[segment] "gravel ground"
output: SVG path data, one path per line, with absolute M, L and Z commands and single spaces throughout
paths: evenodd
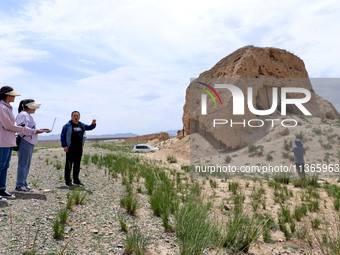
M 67 195 L 70 191 L 62 182 L 65 157 L 62 148 L 39 148 L 32 158 L 32 165 L 28 179 L 29 185 L 34 189 L 31 194 L 16 194 L 16 199 L 0 203 L 0 254 L 22 254 L 26 250 L 32 250 L 35 234 L 37 237 L 34 245 L 37 254 L 60 254 L 62 249 L 67 245 L 64 254 L 123 254 L 126 235 L 120 228 L 119 218 L 124 217 L 129 227 L 138 226 L 144 235 L 150 237 L 149 243 L 147 247 L 147 254 L 174 254 L 178 253 L 175 234 L 165 232 L 160 218 L 152 216 L 152 211 L 148 201 L 148 196 L 144 194 L 139 194 L 140 206 L 135 217 L 129 216 L 120 205 L 120 199 L 125 189 L 119 178 L 115 180 L 109 179 L 104 170 L 91 163 L 87 165 L 82 164 L 80 178 L 86 187 L 80 192 L 86 195 L 84 205 L 74 205 L 69 213 L 64 240 L 54 240 L 53 235 L 53 225 L 58 214 L 58 210 L 66 207 Z M 17 156 L 13 155 L 7 178 L 7 188 L 10 192 L 14 191 L 16 178 Z M 94 148 L 86 144 L 84 154 L 103 154 L 110 152 L 106 150 Z
M 64 239 L 56 240 L 53 236 L 53 225 L 58 215 L 58 210 L 66 208 L 67 194 L 74 192 L 65 187 L 63 182 L 65 154 L 61 148 L 48 148 L 52 145 L 43 145 L 38 147 L 32 159 L 32 165 L 28 180 L 29 184 L 35 191 L 30 194 L 16 194 L 16 199 L 0 203 L 0 254 L 22 254 L 26 251 L 32 251 L 33 244 L 37 254 L 60 254 L 66 245 L 64 254 L 124 254 L 124 247 L 127 234 L 121 230 L 120 223 L 121 217 L 125 220 L 129 228 L 136 226 L 140 229 L 144 237 L 149 237 L 146 255 L 161 254 L 179 254 L 178 242 L 174 233 L 164 232 L 161 217 L 154 217 L 145 188 L 141 183 L 135 183 L 134 188 L 142 187 L 142 193 L 138 193 L 140 205 L 135 217 L 128 215 L 125 209 L 120 207 L 120 200 L 126 191 L 121 178 L 115 179 L 109 178 L 105 169 L 91 163 L 85 165 L 83 161 L 80 177 L 85 186 L 81 193 L 86 195 L 84 204 L 73 206 L 69 213 Z M 320 195 L 320 212 L 311 212 L 297 225 L 306 226 L 310 235 L 306 235 L 306 240 L 299 239 L 295 236 L 286 241 L 283 232 L 276 230 L 271 231 L 273 242 L 265 243 L 262 237 L 255 243 L 251 245 L 248 254 L 261 254 L 265 255 L 280 254 L 322 254 L 315 242 L 312 246 L 308 245 L 307 238 L 313 237 L 318 230 L 321 234 L 326 227 L 322 226 L 317 230 L 310 228 L 310 221 L 315 217 L 324 218 L 335 227 L 337 213 L 334 209 L 332 198 L 328 196 L 325 188 L 319 188 L 315 190 Z M 266 208 L 260 211 L 269 213 L 276 222 L 280 207 L 278 203 L 274 201 L 274 191 L 264 180 L 264 186 L 255 180 L 251 181 L 246 179 L 230 180 L 216 179 L 216 187 L 212 188 L 209 180 L 201 179 L 202 187 L 202 192 L 206 201 L 213 201 L 212 213 L 223 224 L 226 219 L 220 206 L 228 205 L 235 206 L 231 202 L 232 194 L 228 187 L 229 182 L 236 181 L 240 183 L 240 188 L 247 197 L 244 205 L 245 211 L 251 212 L 251 196 L 254 188 L 258 189 L 262 187 L 266 189 Z M 173 142 L 172 140 L 157 146 L 163 146 L 159 153 L 139 154 L 157 164 L 169 169 L 180 171 L 181 165 L 188 164 L 187 154 L 180 150 L 178 146 L 185 151 L 189 149 L 188 138 Z M 7 189 L 14 192 L 16 178 L 17 156 L 13 155 L 8 174 Z M 304 190 L 289 183 L 288 189 L 297 195 L 289 199 L 291 210 L 302 203 L 301 194 Z M 103 155 L 114 152 L 85 144 L 84 154 L 95 155 Z M 224 249 L 206 249 L 204 254 L 227 254 Z M 170 164 L 166 162 L 167 155 L 174 155 L 178 159 L 178 163 Z M 246 162 L 249 158 L 247 153 L 239 153 L 240 161 Z M 328 181 L 339 186 L 336 179 Z M 326 180 L 319 179 L 319 183 L 323 184 Z M 37 233 L 37 237 L 34 243 L 34 238 Z

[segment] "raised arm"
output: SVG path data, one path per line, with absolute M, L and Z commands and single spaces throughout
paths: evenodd
M 91 125 L 88 125 L 84 124 L 85 130 L 93 130 L 96 126 L 96 119 L 93 119 Z

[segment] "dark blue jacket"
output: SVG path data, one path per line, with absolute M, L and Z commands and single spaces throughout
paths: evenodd
M 69 148 L 71 144 L 72 128 L 72 120 L 71 120 L 63 126 L 60 138 L 61 144 L 61 145 L 64 149 L 65 147 Z M 85 130 L 93 130 L 96 126 L 96 124 L 87 125 L 81 122 L 79 122 L 79 124 L 84 131 L 83 138 L 83 145 L 84 143 L 86 138 L 85 133 L 86 135 Z

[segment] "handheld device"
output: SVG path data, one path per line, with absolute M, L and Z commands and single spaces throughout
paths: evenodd
M 56 117 L 55 116 L 51 129 L 44 129 L 46 128 L 40 129 L 43 133 L 44 132 L 48 133 L 52 132 L 56 121 Z

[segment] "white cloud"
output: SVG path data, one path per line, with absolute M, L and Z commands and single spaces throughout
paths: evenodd
M 310 76 L 336 77 L 340 75 L 339 70 L 337 44 L 339 37 L 336 32 L 339 21 L 339 3 L 334 0 L 318 1 L 302 1 L 266 2 L 261 0 L 225 1 L 218 0 L 204 1 L 166 1 L 146 0 L 142 1 L 122 0 L 118 1 L 104 0 L 98 2 L 87 0 L 66 1 L 62 0 L 29 0 L 25 4 L 15 7 L 15 11 L 0 16 L 0 81 L 11 84 L 26 97 L 33 97 L 44 104 L 36 114 L 37 122 L 46 127 L 50 126 L 54 116 L 58 116 L 56 130 L 69 119 L 69 113 L 76 108 L 82 113 L 82 120 L 88 122 L 94 117 L 98 118 L 98 126 L 94 133 L 136 132 L 143 133 L 181 127 L 182 108 L 184 103 L 185 90 L 191 78 L 212 67 L 216 62 L 238 48 L 246 45 L 267 46 L 283 48 L 301 57 L 305 62 Z

